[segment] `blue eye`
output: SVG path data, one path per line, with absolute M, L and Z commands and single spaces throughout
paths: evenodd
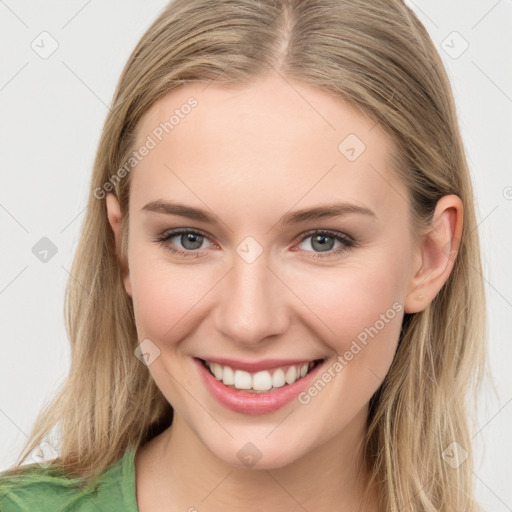
M 206 235 L 198 231 L 185 228 L 181 228 L 163 233 L 156 238 L 154 240 L 164 246 L 173 253 L 188 257 L 191 256 L 198 257 L 199 255 L 198 251 L 205 239 L 207 239 Z M 183 248 L 182 250 L 170 241 L 177 237 Z
M 305 251 L 313 253 L 308 256 L 310 257 L 318 258 L 329 257 L 339 254 L 346 251 L 355 246 L 354 241 L 346 235 L 341 233 L 329 231 L 314 231 L 309 233 L 302 239 L 301 244 L 310 239 L 309 245 L 315 249 L 319 249 L 319 252 L 313 251 Z M 337 248 L 333 248 L 336 243 L 339 244 Z
M 311 251 L 306 249 L 302 249 L 309 257 L 318 258 L 326 258 L 336 256 L 348 250 L 356 245 L 353 239 L 347 235 L 338 232 L 321 230 L 315 230 L 302 235 L 300 244 L 304 244 L 306 240 L 311 239 L 310 246 L 315 250 Z M 205 240 L 209 241 L 208 235 L 200 231 L 186 228 L 180 228 L 164 232 L 156 237 L 154 241 L 162 245 L 173 254 L 188 257 L 199 257 L 202 246 Z M 176 243 L 182 244 L 180 248 Z M 177 241 L 172 242 L 173 238 Z M 335 246 L 337 242 L 338 247 Z

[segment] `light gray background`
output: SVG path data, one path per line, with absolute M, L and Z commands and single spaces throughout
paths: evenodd
M 94 154 L 102 125 L 123 65 L 140 37 L 167 2 L 163 1 L 55 1 L 48 2 L 0 0 L 1 31 L 0 36 L 1 179 L 0 204 L 1 247 L 0 252 L 0 316 L 1 342 L 0 375 L 0 470 L 13 464 L 41 406 L 51 398 L 69 370 L 69 351 L 62 312 L 65 287 L 83 217 Z M 512 349 L 509 322 L 512 312 L 511 234 L 512 196 L 511 148 L 512 140 L 512 40 L 512 4 L 510 0 L 434 1 L 407 2 L 422 20 L 441 53 L 453 85 L 462 130 L 477 197 L 477 213 L 484 256 L 484 268 L 489 318 L 489 357 L 498 395 L 488 385 L 483 394 L 474 437 L 477 462 L 475 472 L 477 496 L 486 510 L 494 512 L 512 511 L 512 434 L 512 378 L 508 367 L 512 362 Z M 31 251 L 41 237 L 48 237 L 57 248 L 57 253 L 44 264 Z M 59 46 L 46 60 L 30 47 L 39 45 L 40 52 L 51 48 L 51 38 L 39 35 L 46 30 Z

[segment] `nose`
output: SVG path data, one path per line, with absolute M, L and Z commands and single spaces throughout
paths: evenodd
M 234 259 L 233 267 L 228 274 L 222 281 L 222 286 L 219 292 L 219 301 L 217 305 L 215 321 L 217 330 L 238 345 L 254 346 L 259 345 L 270 337 L 282 334 L 288 329 L 291 311 L 287 304 L 292 294 L 277 276 L 275 270 L 271 270 L 268 266 L 268 262 L 263 253 L 257 260 L 249 263 L 237 255 Z

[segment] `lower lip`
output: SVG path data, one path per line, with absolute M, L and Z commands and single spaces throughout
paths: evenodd
M 215 399 L 227 408 L 233 411 L 245 414 L 256 415 L 271 413 L 279 409 L 292 401 L 304 390 L 309 386 L 319 372 L 325 361 L 316 366 L 304 377 L 292 384 L 283 386 L 274 391 L 261 393 L 251 393 L 246 391 L 233 389 L 225 385 L 216 379 L 204 365 L 201 360 L 194 358 L 194 361 L 197 365 L 200 373 L 206 386 Z

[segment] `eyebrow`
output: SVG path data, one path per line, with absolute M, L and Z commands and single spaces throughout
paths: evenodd
M 364 206 L 351 203 L 335 203 L 299 210 L 287 213 L 279 220 L 278 225 L 282 227 L 288 225 L 302 223 L 307 221 L 339 217 L 350 214 L 360 214 L 370 216 L 376 218 L 376 214 L 371 210 Z M 175 215 L 207 223 L 213 224 L 217 222 L 216 216 L 205 210 L 193 207 L 177 202 L 165 200 L 158 200 L 148 203 L 140 210 L 171 215 Z

